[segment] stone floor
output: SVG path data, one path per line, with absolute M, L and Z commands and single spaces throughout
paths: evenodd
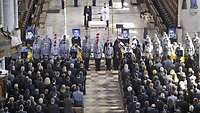
M 124 113 L 122 102 L 122 99 L 119 86 L 118 77 L 118 71 L 105 71 L 103 65 L 103 61 L 101 71 L 96 72 L 95 70 L 94 72 L 94 65 L 91 65 L 91 71 L 88 71 L 87 79 L 86 84 L 86 94 L 84 98 L 85 102 L 84 100 L 84 113 Z

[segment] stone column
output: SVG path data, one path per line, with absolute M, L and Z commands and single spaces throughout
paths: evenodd
M 4 30 L 7 30 L 7 28 L 9 32 L 13 32 L 13 31 L 15 27 L 15 16 L 14 11 L 15 13 L 14 8 L 14 0 L 3 0 L 3 5 L 4 19 Z
M 14 8 L 15 12 L 14 10 L 15 18 L 15 28 L 19 28 L 19 24 L 18 21 L 19 23 L 18 17 L 19 19 L 18 14 L 18 0 L 14 0 Z
M 178 19 L 177 17 L 178 20 L 177 27 L 181 27 L 182 25 L 181 26 L 182 16 L 182 8 L 183 0 L 178 0 L 178 17 L 177 15 Z
M 2 28 L 4 24 L 3 11 L 3 0 L 0 0 L 0 28 Z

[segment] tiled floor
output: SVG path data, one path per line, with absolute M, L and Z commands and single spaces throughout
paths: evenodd
M 94 72 L 94 65 L 91 65 L 91 71 L 88 71 L 87 79 L 86 84 L 86 94 L 84 98 L 85 102 L 83 103 L 85 104 L 84 113 L 124 113 L 122 102 L 122 98 L 120 92 L 119 84 L 118 79 L 118 71 L 105 71 L 103 65 L 103 61 L 101 71 L 96 72 L 95 70 Z

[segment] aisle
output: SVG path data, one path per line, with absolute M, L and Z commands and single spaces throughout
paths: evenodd
M 107 71 L 101 70 L 103 71 L 96 72 L 94 68 L 94 65 L 91 65 L 91 71 L 88 71 L 87 79 L 86 84 L 86 94 L 84 98 L 84 104 L 85 108 L 84 109 L 84 113 L 124 113 L 123 111 L 122 98 L 120 92 L 119 84 L 118 79 L 118 72 L 116 71 Z

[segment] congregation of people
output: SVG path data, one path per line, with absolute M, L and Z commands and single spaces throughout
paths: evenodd
M 163 36 L 156 35 L 152 38 L 148 35 L 147 35 L 142 47 L 135 39 L 125 48 L 129 51 L 123 52 L 123 56 L 121 60 L 120 73 L 121 86 L 124 98 L 124 105 L 127 109 L 129 113 L 200 113 L 200 82 L 199 57 L 199 53 L 200 39 L 196 32 L 192 39 L 188 33 L 185 34 L 184 39 L 184 44 L 178 43 L 174 40 L 170 39 L 166 33 L 163 33 Z
M 0 113 L 73 113 L 73 107 L 77 107 L 84 108 L 83 100 L 83 96 L 86 92 L 85 85 L 87 72 L 82 61 L 79 57 L 81 53 L 79 53 L 80 49 L 77 42 L 78 38 L 72 40 L 73 44 L 70 48 L 69 43 L 65 36 L 60 40 L 57 39 L 57 35 L 55 33 L 55 37 L 51 39 L 47 36 L 42 39 L 38 36 L 33 42 L 32 46 L 29 44 L 22 47 L 21 53 L 20 57 L 16 59 L 12 59 L 7 67 L 9 72 L 6 82 L 5 99 L 1 103 Z M 23 50 L 26 50 L 23 48 L 28 48 L 28 52 Z M 30 51 L 31 55 L 28 55 Z

